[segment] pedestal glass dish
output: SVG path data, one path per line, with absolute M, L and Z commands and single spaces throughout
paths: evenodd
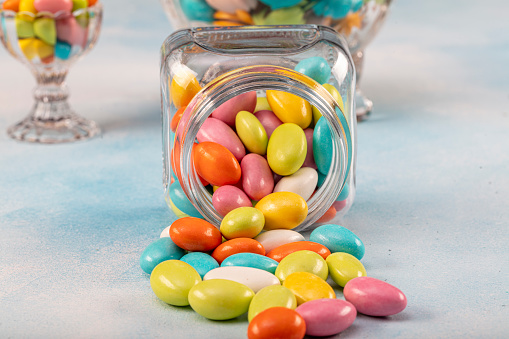
M 7 133 L 11 138 L 21 141 L 40 143 L 59 143 L 83 140 L 97 135 L 100 131 L 95 122 L 81 117 L 72 110 L 67 100 L 69 93 L 65 80 L 70 66 L 94 46 L 98 38 L 102 19 L 102 5 L 91 0 L 82 4 L 93 4 L 90 6 L 76 9 L 45 6 L 43 1 L 38 1 L 43 4 L 39 11 L 32 6 L 27 6 L 22 4 L 17 7 L 9 5 L 9 1 L 5 1 L 0 4 L 0 38 L 3 44 L 10 54 L 27 66 L 35 77 L 37 85 L 34 91 L 35 102 L 31 111 L 25 119 L 8 128 Z
M 269 25 L 288 25 L 313 24 L 329 26 L 345 36 L 357 70 L 356 107 L 357 120 L 367 119 L 374 104 L 362 92 L 359 87 L 359 82 L 362 72 L 365 48 L 374 37 L 385 20 L 388 9 L 392 0 L 235 0 L 161 0 L 164 9 L 174 29 L 207 26 Z

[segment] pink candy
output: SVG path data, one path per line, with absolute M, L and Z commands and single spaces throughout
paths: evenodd
M 240 162 L 245 155 L 246 151 L 243 144 L 235 132 L 227 124 L 220 120 L 213 118 L 207 118 L 197 134 L 197 138 L 199 142 L 203 142 L 207 141 L 214 142 L 218 143 L 225 147 L 234 155 L 236 159 Z
M 272 134 L 272 133 L 276 128 L 282 124 L 282 122 L 272 111 L 266 110 L 262 110 L 260 111 L 259 111 L 254 114 L 256 117 L 260 122 L 264 128 L 269 139 Z
M 35 9 L 39 12 L 50 12 L 54 14 L 61 12 L 68 12 L 70 13 L 73 7 L 73 2 L 70 0 L 34 0 L 33 5 Z
M 83 47 L 86 45 L 87 37 L 87 30 L 80 26 L 73 15 L 68 17 L 56 20 L 57 39 L 68 43 L 71 45 L 78 45 Z
M 310 167 L 316 170 L 317 166 L 314 159 L 313 148 L 313 132 L 314 132 L 312 128 L 308 128 L 304 130 L 304 132 L 306 137 L 307 147 L 307 151 L 305 160 L 303 164 L 303 167 Z
M 228 185 L 219 187 L 213 194 L 212 202 L 214 207 L 220 215 L 224 216 L 234 209 L 241 207 L 252 207 L 252 204 L 248 196 L 240 189 L 234 186 Z
M 350 302 L 339 299 L 318 299 L 316 300 L 309 301 L 299 306 L 296 310 L 303 318 L 306 323 L 306 334 L 312 336 L 330 336 L 341 332 L 348 328 L 353 323 L 356 318 L 357 313 L 355 308 Z
M 246 194 L 252 199 L 257 201 L 271 193 L 274 187 L 274 181 L 272 172 L 265 158 L 255 153 L 250 153 L 244 157 L 241 163 L 242 181 L 242 186 Z
M 253 112 L 256 106 L 257 97 L 256 96 L 256 92 L 252 91 L 253 92 L 248 92 L 238 95 L 227 101 L 218 107 L 211 115 L 212 117 L 220 120 L 231 126 L 235 126 L 235 118 L 238 112 L 243 111 Z

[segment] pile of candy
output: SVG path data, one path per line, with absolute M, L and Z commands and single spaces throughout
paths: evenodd
M 303 338 L 305 334 L 315 336 L 329 336 L 343 331 L 353 323 L 358 312 L 369 316 L 387 316 L 399 313 L 407 306 L 406 297 L 399 289 L 383 281 L 366 276 L 366 271 L 360 260 L 364 255 L 365 249 L 361 240 L 352 232 L 342 226 L 331 224 L 319 226 L 312 232 L 308 242 L 300 233 L 286 229 L 278 229 L 261 232 L 265 224 L 264 213 L 252 212 L 252 222 L 231 216 L 244 214 L 243 209 L 257 210 L 252 207 L 241 207 L 228 213 L 219 229 L 204 220 L 192 217 L 181 218 L 162 231 L 161 238 L 148 246 L 141 255 L 140 262 L 141 268 L 150 275 L 150 284 L 156 296 L 166 303 L 176 306 L 190 306 L 199 314 L 211 320 L 225 320 L 234 318 L 248 312 L 248 338 Z M 332 287 L 326 280 L 330 277 L 334 283 L 343 288 L 344 299 L 337 299 Z
M 294 229 L 306 219 L 308 210 L 306 202 L 323 183 L 331 167 L 333 156 L 333 142 L 329 124 L 319 111 L 303 98 L 291 93 L 267 89 L 259 98 L 254 91 L 240 94 L 222 104 L 204 122 L 196 136 L 196 142 L 193 146 L 193 163 L 202 184 L 209 187 L 214 208 L 222 216 L 239 207 L 255 207 L 265 215 L 265 229 Z M 183 127 L 179 129 L 179 121 L 189 113 L 191 100 L 201 88 L 191 70 L 182 67 L 173 77 L 170 86 L 170 97 L 178 110 L 171 120 L 171 130 L 175 134 L 170 158 L 173 181 L 169 188 L 170 205 L 177 216 L 191 216 L 201 218 L 201 214 L 188 199 L 182 190 L 181 154 Z M 339 105 L 343 105 L 342 98 L 335 87 L 326 83 L 331 74 L 331 68 L 322 57 L 311 57 L 301 61 L 296 65 L 295 70 L 316 80 L 335 98 Z M 350 191 L 348 182 L 318 222 L 327 222 L 333 219 L 339 211 L 345 208 Z
M 6 0 L 2 5 L 2 11 L 17 12 L 14 18 L 19 47 L 27 60 L 33 60 L 37 58 L 41 63 L 48 64 L 53 62 L 55 58 L 66 60 L 86 47 L 88 34 L 89 18 L 87 8 L 95 5 L 98 0 Z

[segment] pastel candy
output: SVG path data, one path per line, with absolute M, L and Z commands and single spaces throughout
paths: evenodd
M 240 111 L 236 116 L 235 121 L 235 125 L 237 133 L 240 139 L 247 149 L 252 153 L 256 153 L 262 155 L 266 154 L 268 139 L 267 134 L 263 126 L 257 118 L 251 113 L 247 111 Z
M 88 6 L 88 1 L 86 0 L 72 0 L 72 10 L 73 12 L 77 10 L 87 8 Z
M 169 197 L 166 200 L 172 211 L 178 219 L 179 218 L 188 217 L 190 216 L 184 213 L 175 206 L 175 205 Z M 174 181 L 175 183 L 175 180 L 173 180 L 172 183 L 172 185 Z
M 349 194 L 349 187 L 348 183 L 346 183 L 343 188 L 338 197 L 336 200 L 337 201 L 341 201 L 347 199 Z
M 248 316 L 248 320 L 251 321 L 256 315 L 265 310 L 269 308 L 276 307 L 285 307 L 291 309 L 295 309 L 297 306 L 297 302 L 295 297 L 293 293 L 287 288 L 283 286 L 279 285 L 272 285 L 263 288 L 257 292 L 253 298 L 249 307 Z
M 257 241 L 253 239 L 249 238 L 233 238 L 235 239 L 228 240 L 224 242 L 220 245 L 212 252 L 212 256 L 217 262 L 221 264 L 226 258 L 237 253 L 257 253 L 255 254 L 265 255 L 265 250 L 261 244 Z
M 341 19 L 345 17 L 350 10 L 352 4 L 352 0 L 335 0 L 333 6 L 329 5 L 328 1 L 318 1 L 313 7 L 313 11 L 319 16 L 329 16 L 333 19 Z
M 34 7 L 34 0 L 20 0 L 19 3 L 19 12 L 27 12 L 35 14 L 39 11 Z M 27 20 L 33 20 L 34 18 L 33 16 L 27 15 L 22 15 L 22 19 L 23 18 Z
M 279 279 L 274 275 L 264 270 L 251 267 L 233 266 L 224 266 L 211 270 L 204 276 L 203 280 L 221 279 L 232 280 L 247 286 L 255 292 L 255 293 L 265 287 L 273 285 L 280 285 Z
M 192 217 L 186 217 L 175 220 L 172 224 L 169 230 L 170 237 L 176 245 L 185 250 L 190 251 L 208 252 L 213 250 L 222 243 L 222 237 L 220 231 L 212 224 L 205 220 Z
M 169 192 L 170 199 L 177 209 L 186 214 L 190 216 L 199 218 L 203 218 L 202 216 L 194 206 L 188 199 L 183 190 L 178 180 L 170 185 Z
M 55 14 L 61 12 L 71 12 L 73 5 L 73 0 L 34 0 L 33 3 L 34 8 L 39 12 L 49 12 Z
M 311 105 L 307 101 L 296 95 L 286 92 L 271 90 L 267 90 L 266 93 L 268 102 L 275 115 L 284 123 L 295 123 L 303 129 L 307 128 L 310 124 L 312 120 L 312 112 Z
M 257 154 L 252 153 L 247 155 L 243 158 L 241 163 L 242 179 L 242 186 L 245 193 L 253 200 L 258 201 L 272 192 L 274 188 L 274 181 L 272 172 L 265 158 Z
M 275 129 L 268 143 L 267 152 L 267 158 L 270 168 L 276 173 L 284 176 L 294 174 L 302 165 L 306 157 L 307 147 L 305 132 L 298 125 L 291 123 L 284 123 Z
M 165 237 L 157 240 L 153 242 L 148 246 L 144 250 L 140 258 L 140 266 L 146 273 L 150 274 L 155 267 L 160 263 L 164 261 L 174 259 L 179 260 L 185 253 L 185 251 L 177 246 L 169 237 Z
M 265 255 L 269 256 L 268 257 L 280 262 L 287 256 L 295 252 L 300 251 L 311 251 L 316 253 L 324 259 L 326 259 L 331 253 L 328 248 L 321 244 L 315 242 L 309 241 L 299 241 L 295 242 L 284 244 L 273 249 Z
M 28 60 L 32 60 L 33 58 L 38 57 L 42 60 L 49 57 L 53 56 L 54 52 L 54 47 L 38 39 L 34 38 L 24 39 L 18 40 L 20 48 Z
M 261 199 L 254 207 L 262 212 L 265 218 L 265 230 L 282 229 L 292 229 L 298 226 L 307 218 L 308 208 L 306 201 L 301 197 L 299 195 L 292 192 L 276 192 L 268 195 Z
M 222 121 L 214 118 L 209 117 L 205 121 L 200 129 L 197 134 L 197 138 L 200 143 L 208 141 L 217 143 L 225 147 L 234 155 L 236 159 L 240 162 L 246 153 L 244 146 L 239 138 L 235 132 L 226 124 Z
M 251 267 L 264 270 L 270 273 L 274 274 L 279 263 L 272 259 L 262 255 L 253 253 L 238 253 L 232 255 L 228 257 L 221 263 L 221 267 L 230 266 L 234 266 Z
M 180 258 L 180 260 L 192 266 L 199 274 L 202 280 L 205 274 L 214 269 L 220 266 L 217 261 L 208 254 L 201 252 L 191 252 Z
M 213 20 L 214 10 L 209 6 L 205 0 L 181 0 L 180 5 L 184 13 L 189 20 L 193 20 L 209 22 Z
M 266 251 L 268 253 L 275 248 L 285 244 L 301 241 L 305 240 L 304 236 L 298 232 L 290 230 L 282 229 L 274 229 L 276 230 L 267 231 L 262 233 L 254 239 L 258 241 L 262 244 Z
M 291 175 L 282 178 L 277 184 L 274 188 L 273 192 L 283 192 L 283 191 L 296 193 L 302 197 L 306 201 L 310 198 L 316 188 L 318 180 L 318 175 L 316 170 L 312 168 L 308 167 L 301 167 L 298 171 Z
M 330 275 L 334 282 L 340 286 L 343 287 L 351 280 L 355 278 L 367 275 L 364 267 L 360 261 L 356 258 L 350 254 L 342 252 L 335 252 L 328 256 L 326 260 L 329 270 Z
M 246 195 L 243 191 L 237 187 L 229 185 L 223 185 L 225 186 L 218 187 L 213 194 L 212 201 L 214 207 L 219 214 L 223 216 L 227 215 L 231 211 L 237 208 L 242 207 L 252 207 L 251 199 Z
M 352 0 L 351 11 L 355 13 L 355 12 L 359 11 L 362 6 L 364 2 L 363 0 Z
M 257 99 L 255 108 L 253 112 L 254 113 L 264 110 L 271 110 L 270 105 L 269 105 L 266 97 L 258 97 Z
M 333 224 L 328 224 L 317 227 L 310 235 L 310 241 L 316 242 L 325 246 L 332 252 L 345 252 L 350 254 L 360 260 L 364 256 L 365 250 L 364 244 L 362 242 L 353 232 L 342 226 Z
M 84 48 L 86 44 L 87 40 L 87 30 L 80 26 L 79 24 L 73 16 L 67 16 L 69 17 L 61 18 L 56 20 L 56 25 L 57 39 L 68 43 L 71 45 L 76 45 L 80 46 Z
M 50 45 L 55 45 L 56 41 L 56 28 L 54 19 L 50 18 L 39 18 L 34 21 L 33 26 L 34 35 L 46 43 Z
M 380 280 L 370 277 L 359 277 L 351 280 L 347 283 L 343 291 L 345 299 L 353 304 L 359 313 L 361 313 L 372 316 L 389 316 L 399 313 L 405 309 L 407 304 L 406 296 L 397 288 L 390 284 Z
M 314 158 L 313 151 L 313 134 L 314 130 L 311 128 L 306 128 L 304 131 L 306 139 L 307 147 L 306 157 L 302 166 L 304 167 L 308 167 L 312 168 L 316 170 L 317 168 Z
M 169 226 L 168 226 L 165 228 L 163 230 L 160 235 L 160 238 L 167 237 L 169 237 L 170 236 L 169 231 L 169 230 L 171 226 L 170 224 Z
M 201 282 L 192 287 L 188 294 L 189 303 L 193 310 L 199 314 L 209 319 L 216 320 L 225 320 L 235 318 L 247 312 L 251 301 L 255 293 L 248 287 L 240 283 L 231 280 L 221 279 L 214 279 Z
M 296 310 L 304 319 L 306 323 L 306 334 L 310 336 L 331 336 L 339 333 L 347 329 L 353 323 L 356 318 L 357 312 L 353 304 L 347 301 L 339 299 L 319 299 L 317 300 L 312 300 L 299 306 Z
M 323 174 L 319 171 L 316 173 L 318 174 L 318 178 L 317 187 L 321 187 L 325 181 L 326 177 L 327 179 L 327 174 Z
M 271 7 L 272 10 L 283 8 L 291 7 L 300 3 L 302 1 L 298 0 L 259 0 L 263 3 Z
M 327 84 L 323 84 L 322 86 L 328 91 L 337 102 L 340 107 L 344 112 L 344 106 L 342 98 L 339 92 L 333 85 Z M 322 116 L 322 114 L 316 107 L 312 106 L 313 118 L 315 125 Z
M 225 239 L 242 238 L 254 238 L 261 232 L 264 226 L 265 222 L 263 214 L 258 209 L 251 207 L 240 207 L 233 210 L 226 215 L 221 222 L 220 229 L 221 233 Z
M 213 117 L 222 121 L 231 126 L 235 126 L 235 118 L 238 112 L 242 111 L 253 112 L 256 106 L 256 92 L 252 91 L 253 92 L 248 92 L 238 95 L 227 101 L 218 107 L 211 115 Z
M 61 41 L 57 41 L 55 45 L 55 57 L 56 57 L 62 60 L 66 60 L 70 58 L 71 52 L 71 47 L 72 46 L 67 43 Z
M 34 36 L 33 22 L 32 22 L 18 16 L 15 19 L 16 30 L 17 32 L 18 38 L 33 38 Z
M 331 74 L 331 68 L 323 57 L 312 57 L 301 60 L 295 67 L 295 71 L 299 72 L 308 76 L 313 79 L 320 84 L 323 84 L 327 82 Z
M 275 338 L 294 339 L 302 339 L 305 337 L 306 325 L 304 319 L 295 310 L 284 307 L 272 307 L 261 312 L 250 321 L 247 331 L 248 339 L 271 339 Z
M 275 129 L 282 124 L 282 122 L 272 111 L 268 110 L 259 110 L 261 111 L 257 111 L 254 115 L 260 122 L 264 128 L 268 137 L 269 139 Z
M 297 272 L 307 272 L 315 274 L 324 280 L 327 280 L 328 274 L 329 272 L 327 263 L 320 255 L 312 251 L 302 250 L 304 251 L 298 251 L 290 254 L 281 260 L 276 270 L 275 275 L 280 279 L 278 280 L 283 281 L 291 274 Z
M 225 147 L 217 143 L 211 142 L 202 142 L 193 146 L 193 155 L 194 163 L 197 173 L 204 179 L 211 184 L 216 186 L 231 185 L 237 183 L 241 177 L 241 168 L 239 163 L 231 152 Z
M 299 305 L 312 300 L 328 298 L 333 299 L 337 298 L 334 291 L 328 283 L 319 277 L 309 272 L 295 272 L 288 276 L 283 283 L 283 286 L 291 290 L 297 299 L 297 304 Z
M 179 260 L 167 260 L 157 265 L 152 272 L 150 279 L 150 283 L 153 291 L 157 297 L 166 303 L 176 306 L 189 306 L 188 295 L 192 287 L 199 283 L 202 279 L 196 270 L 188 264 Z
M 333 150 L 332 135 L 327 120 L 323 117 L 319 119 L 319 120 L 315 127 L 313 135 L 313 151 L 315 162 L 317 166 L 319 172 L 323 174 L 328 174 L 331 165 L 332 159 Z

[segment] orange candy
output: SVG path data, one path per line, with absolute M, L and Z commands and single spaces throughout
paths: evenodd
M 20 11 L 19 10 L 19 6 L 20 0 L 5 0 L 7 1 L 3 2 L 2 7 L 4 10 L 10 10 L 16 12 Z
M 186 106 L 179 108 L 173 117 L 170 123 L 170 125 L 171 131 L 176 132 L 177 127 L 184 112 L 187 106 Z
M 97 0 L 88 0 L 88 5 L 89 7 L 94 5 L 99 1 Z
M 176 245 L 185 250 L 190 251 L 195 251 L 206 252 L 214 249 L 222 243 L 222 237 L 220 231 L 212 224 L 204 220 L 193 217 L 186 217 L 178 219 L 172 223 L 169 232 L 171 238 Z
M 277 247 L 271 250 L 266 256 L 270 258 L 279 262 L 288 255 L 295 252 L 305 250 L 313 251 L 323 257 L 325 260 L 331 253 L 329 249 L 323 245 L 315 242 L 307 241 L 297 241 L 299 242 L 288 243 Z
M 317 223 L 323 223 L 327 222 L 331 220 L 336 216 L 337 212 L 333 205 L 317 220 Z
M 211 142 L 203 142 L 194 145 L 193 150 L 194 163 L 197 172 L 201 177 L 214 186 L 233 185 L 239 181 L 241 176 L 241 168 L 239 163 L 232 153 L 225 147 L 217 143 Z
M 249 238 L 236 238 L 224 242 L 215 249 L 211 255 L 220 265 L 223 260 L 232 255 L 238 253 L 245 253 L 245 252 L 258 254 L 265 255 L 265 250 L 263 246 L 257 241 L 253 239 Z
M 176 138 L 174 144 L 174 145 L 171 151 L 170 158 L 171 163 L 171 167 L 173 171 L 177 177 L 180 183 L 182 180 L 180 168 L 180 163 L 181 149 L 180 144 Z M 203 186 L 207 186 L 209 183 L 204 179 L 200 176 L 199 175 L 199 179 Z
M 248 327 L 248 339 L 271 339 L 275 338 L 296 339 L 300 339 L 304 338 L 306 331 L 306 326 L 305 321 L 299 313 L 291 309 L 283 307 L 274 307 L 264 310 L 253 318 Z

